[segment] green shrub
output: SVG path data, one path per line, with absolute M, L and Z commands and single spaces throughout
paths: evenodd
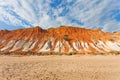
M 101 52 L 97 52 L 97 55 L 103 55 L 105 53 Z
M 49 55 L 63 55 L 65 53 L 59 52 L 49 52 Z
M 56 52 L 50 52 L 49 55 L 56 55 Z
M 111 51 L 107 53 L 114 55 L 112 54 L 119 55 L 120 53 L 120 51 Z
M 64 40 L 69 41 L 70 40 L 68 36 L 69 35 L 64 35 L 63 38 Z
M 12 53 L 10 52 L 3 52 L 4 55 L 10 55 Z
M 70 52 L 66 55 L 75 55 L 77 53 L 75 52 Z
M 98 53 L 95 52 L 88 52 L 86 53 L 83 54 L 95 55 Z
M 65 53 L 59 52 L 58 51 L 58 55 L 63 55 Z
M 38 52 L 37 55 L 40 56 L 44 54 L 42 52 Z

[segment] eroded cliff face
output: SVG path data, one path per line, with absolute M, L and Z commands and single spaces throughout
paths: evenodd
M 103 52 L 116 51 L 120 51 L 120 37 L 119 32 L 117 33 L 110 33 L 104 32 L 99 29 L 93 29 L 95 30 L 82 28 L 67 26 L 63 26 L 56 28 L 52 28 L 45 30 L 39 27 L 30 28 L 14 30 L 13 31 L 3 30 L 0 31 L 0 51 L 7 51 L 11 52 L 18 51 L 26 51 L 43 52 L 65 52 L 63 53 L 72 52 L 79 52 L 77 53 L 86 52 Z

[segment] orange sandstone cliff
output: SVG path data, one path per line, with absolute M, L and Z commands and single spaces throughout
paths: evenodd
M 42 52 L 62 52 L 66 53 L 71 52 L 79 52 L 77 53 L 86 52 L 103 52 L 116 51 L 120 51 L 120 32 L 114 33 L 104 32 L 99 29 L 88 29 L 76 27 L 68 26 L 60 26 L 62 27 L 54 28 L 50 28 L 46 30 L 39 27 L 29 28 L 14 30 L 10 31 L 6 30 L 0 30 L 0 51 L 6 52 L 25 51 Z

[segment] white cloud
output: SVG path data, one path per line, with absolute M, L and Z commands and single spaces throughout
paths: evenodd
M 118 23 L 115 21 L 109 21 L 111 22 L 107 22 L 104 26 L 103 30 L 105 31 L 109 31 L 113 32 L 116 31 L 120 31 L 120 23 Z
M 29 26 L 28 24 L 22 22 L 24 21 L 20 20 L 22 19 L 35 26 L 38 25 L 44 28 L 53 27 L 57 27 L 61 25 L 66 25 L 81 26 L 85 26 L 89 28 L 98 27 L 103 27 L 102 29 L 105 31 L 115 31 L 118 29 L 120 29 L 120 21 L 115 20 L 115 15 L 116 17 L 119 13 L 120 15 L 120 10 L 119 0 L 74 0 L 74 4 L 70 4 L 72 0 L 62 0 L 62 2 L 56 7 L 58 8 L 54 8 L 50 6 L 51 2 L 51 0 L 8 0 L 0 0 L 0 21 L 3 21 L 8 24 L 12 25 L 16 25 Z M 6 11 L 6 8 L 8 11 L 12 11 L 16 13 L 19 17 L 20 18 L 18 18 L 11 14 Z M 77 22 L 71 22 L 71 19 L 77 20 L 83 23 L 83 25 L 78 24 Z M 64 13 L 66 8 L 67 9 L 70 11 L 66 11 L 67 14 L 61 16 L 60 14 Z M 119 10 L 117 13 L 113 14 L 113 10 Z M 7 20 L 3 17 L 6 16 Z M 114 24 L 114 29 L 113 27 Z M 64 4 L 66 5 L 63 5 Z
M 16 26 L 14 25 L 21 25 L 21 21 L 15 18 L 17 17 L 13 16 L 12 16 L 8 13 L 2 9 L 0 8 L 1 13 L 0 14 L 0 21 L 4 22 L 8 24 Z

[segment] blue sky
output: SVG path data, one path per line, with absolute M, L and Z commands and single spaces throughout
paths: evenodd
M 21 28 L 25 28 L 37 26 L 37 25 L 41 27 L 46 29 L 52 27 L 59 27 L 60 25 L 77 26 L 88 28 L 100 28 L 104 31 L 119 31 L 120 29 L 120 0 L 0 0 L 0 29 L 5 29 L 12 30 Z

